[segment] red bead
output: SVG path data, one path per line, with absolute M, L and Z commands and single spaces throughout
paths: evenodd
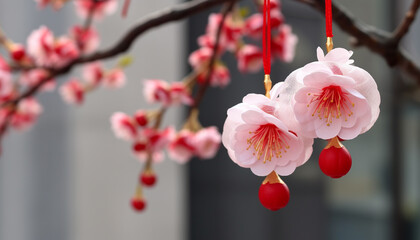
M 285 183 L 262 183 L 259 189 L 259 199 L 262 205 L 266 208 L 270 210 L 275 211 L 280 209 L 284 207 L 288 204 L 290 197 L 289 189 Z
M 337 148 L 333 146 L 323 150 L 320 155 L 319 160 L 319 164 L 320 168 L 324 174 L 332 178 L 339 178 L 347 174 L 351 168 L 352 162 L 351 155 L 345 147 Z
M 131 204 L 134 210 L 139 211 L 140 211 L 144 210 L 146 206 L 146 202 L 141 198 L 133 197 L 131 200 Z
M 137 152 L 140 152 L 145 150 L 146 148 L 146 144 L 142 143 L 135 143 L 133 146 L 133 150 Z
M 25 55 L 25 49 L 21 46 L 19 45 L 15 45 L 11 51 L 10 53 L 11 57 L 13 60 L 18 61 L 22 60 Z
M 146 114 L 145 114 L 142 112 L 138 113 L 135 114 L 135 119 L 138 124 L 138 125 L 142 126 L 146 126 L 148 122 L 148 120 Z
M 143 185 L 150 187 L 156 184 L 157 178 L 155 174 L 153 173 L 147 172 L 143 172 L 140 177 L 140 181 L 144 184 Z

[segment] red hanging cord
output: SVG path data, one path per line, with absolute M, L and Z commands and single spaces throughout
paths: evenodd
M 262 37 L 263 45 L 263 59 L 264 71 L 266 75 L 269 75 L 271 71 L 271 30 L 270 19 L 271 21 L 270 12 L 270 0 L 264 0 L 263 9 L 263 39 Z
M 331 0 L 325 0 L 325 10 L 326 28 L 326 36 L 329 37 L 333 37 L 332 28 L 332 5 Z

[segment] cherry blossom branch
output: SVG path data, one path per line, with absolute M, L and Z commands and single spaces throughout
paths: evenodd
M 215 42 L 212 55 L 209 62 L 208 67 L 207 74 L 205 82 L 201 85 L 195 97 L 193 105 L 192 105 L 190 110 L 190 114 L 193 114 L 194 110 L 194 109 L 198 109 L 198 107 L 201 102 L 204 95 L 206 91 L 210 85 L 210 81 L 213 73 L 214 67 L 214 65 L 216 61 L 218 53 L 217 49 L 219 49 L 220 39 L 224 23 L 227 15 L 232 9 L 236 1 L 233 1 L 227 5 L 222 14 L 222 18 L 217 29 Z
M 332 4 L 333 16 L 334 21 L 342 30 L 355 38 L 354 46 L 365 46 L 373 52 L 381 56 L 385 59 L 389 66 L 398 68 L 409 75 L 420 85 L 420 68 L 405 51 L 400 48 L 400 40 L 405 36 L 414 20 L 415 14 L 418 10 L 419 0 L 414 0 L 413 4 L 410 9 L 405 18 L 397 29 L 394 34 L 385 31 L 379 30 L 369 25 L 357 21 L 342 7 L 335 3 Z M 325 5 L 323 0 L 296 0 L 314 8 L 321 12 L 324 12 Z
M 162 25 L 166 23 L 182 19 L 194 14 L 225 2 L 233 2 L 237 0 L 214 0 L 208 1 L 198 0 L 180 4 L 170 9 L 154 13 L 146 17 L 137 24 L 126 33 L 123 36 L 119 41 L 109 48 L 105 50 L 97 52 L 87 56 L 82 56 L 74 60 L 64 67 L 56 69 L 47 69 L 50 73 L 49 77 L 44 79 L 37 84 L 28 89 L 16 98 L 3 104 L 3 106 L 13 103 L 17 103 L 21 100 L 37 93 L 41 86 L 56 76 L 64 74 L 72 70 L 75 65 L 91 62 L 98 60 L 110 58 L 118 55 L 127 51 L 138 37 L 148 30 Z M 20 66 L 16 66 L 15 70 L 20 68 Z

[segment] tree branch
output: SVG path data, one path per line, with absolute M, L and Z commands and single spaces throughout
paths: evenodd
M 417 13 L 420 6 L 420 0 L 413 0 L 412 4 L 410 8 L 405 15 L 405 17 L 403 20 L 394 32 L 393 35 L 393 40 L 398 44 L 404 36 L 404 35 L 408 33 L 409 29 L 414 21 Z
M 355 46 L 365 46 L 372 51 L 383 57 L 390 67 L 397 67 L 414 79 L 420 86 L 420 66 L 415 63 L 408 55 L 407 53 L 400 48 L 399 39 L 395 43 L 394 35 L 388 32 L 381 31 L 369 25 L 358 22 L 342 7 L 335 3 L 332 3 L 333 19 L 336 24 L 345 32 L 356 38 Z M 408 31 L 410 26 L 414 19 L 415 14 L 408 14 L 407 15 L 412 15 L 405 19 L 396 32 L 398 32 L 397 38 L 402 38 Z M 323 0 L 296 0 L 306 4 L 316 9 L 321 12 L 324 12 L 325 5 Z M 418 11 L 418 0 L 415 0 L 410 11 Z

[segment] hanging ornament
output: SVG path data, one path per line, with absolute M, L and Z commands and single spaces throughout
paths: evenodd
M 253 173 L 258 176 L 267 176 L 260 188 L 259 193 L 259 198 L 263 206 L 274 211 L 286 206 L 289 200 L 289 190 L 286 184 L 282 181 L 278 175 L 286 176 L 291 174 L 299 166 L 305 163 L 309 158 L 312 152 L 313 139 L 305 137 L 301 134 L 301 128 L 294 115 L 292 107 L 284 97 L 277 94 L 270 93 L 281 87 L 280 83 L 271 91 L 272 84 L 270 76 L 271 66 L 271 49 L 270 0 L 264 0 L 263 11 L 264 20 L 263 23 L 263 48 L 264 84 L 266 92 L 265 96 L 261 94 L 249 94 L 243 98 L 243 102 L 229 109 L 227 113 L 227 117 L 223 130 L 222 141 L 227 150 L 232 161 L 242 167 L 250 168 Z
M 143 196 L 142 191 L 142 187 L 139 183 L 137 186 L 135 195 L 133 196 L 131 200 L 131 204 L 134 210 L 139 211 L 143 211 L 146 207 L 146 202 Z
M 262 205 L 268 209 L 274 211 L 278 210 L 286 206 L 289 201 L 290 197 L 289 190 L 287 186 L 279 177 L 275 172 L 271 172 L 266 178 L 261 185 L 259 191 L 259 198 Z
M 289 95 L 291 104 L 295 115 L 302 128 L 302 133 L 308 137 L 329 140 L 328 144 L 321 153 L 319 163 L 321 170 L 327 175 L 333 178 L 343 177 L 351 169 L 351 156 L 340 140 L 350 140 L 367 131 L 373 126 L 379 115 L 380 96 L 375 81 L 367 71 L 353 65 L 352 52 L 342 48 L 333 49 L 331 0 L 325 0 L 327 39 L 326 47 L 328 52 L 325 56 L 320 47 L 317 51 L 318 61 L 310 63 L 292 72 L 285 80 L 285 86 L 276 88 L 275 95 Z

